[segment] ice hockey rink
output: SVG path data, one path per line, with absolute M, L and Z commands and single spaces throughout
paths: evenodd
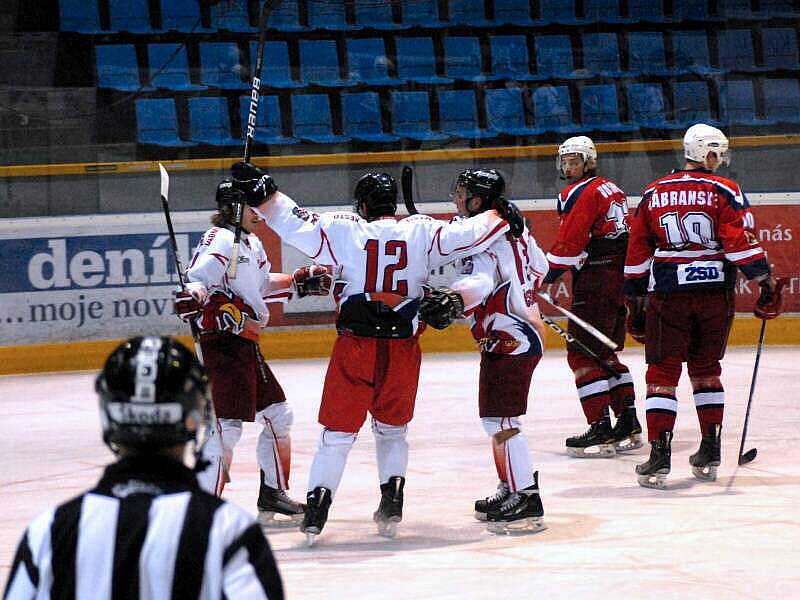
M 495 536 L 472 518 L 472 501 L 493 492 L 496 480 L 489 444 L 477 417 L 477 354 L 429 354 L 424 357 L 416 414 L 409 431 L 410 455 L 403 522 L 395 539 L 378 538 L 371 517 L 379 498 L 372 435 L 367 424 L 352 452 L 325 530 L 311 549 L 296 529 L 272 531 L 268 536 L 278 560 L 288 598 L 480 599 L 485 598 L 799 598 L 800 586 L 800 348 L 764 346 L 745 449 L 758 448 L 756 460 L 737 468 L 737 457 L 756 348 L 731 348 L 723 362 L 726 401 L 722 464 L 717 482 L 707 484 L 693 479 L 687 459 L 699 443 L 697 420 L 686 376 L 681 381 L 671 475 L 663 492 L 637 486 L 633 466 L 646 458 L 648 446 L 616 459 L 578 460 L 564 455 L 564 438 L 586 428 L 562 350 L 552 350 L 536 369 L 525 426 L 540 481 L 548 529 L 535 535 Z M 29 519 L 42 510 L 91 486 L 112 456 L 101 443 L 92 372 L 0 377 L 3 416 L 0 426 L 4 458 L 0 467 L 0 578 L 5 583 L 15 546 Z M 298 499 L 305 494 L 306 479 L 319 432 L 316 415 L 326 364 L 325 359 L 271 362 L 295 411 L 291 492 Z M 245 427 L 225 496 L 255 513 L 258 478 L 254 455 L 257 428 Z M 636 378 L 640 418 L 643 422 L 643 351 L 633 348 L 622 355 Z

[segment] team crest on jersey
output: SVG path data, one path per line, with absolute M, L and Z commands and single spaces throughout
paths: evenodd
M 542 354 L 541 342 L 530 325 L 510 312 L 509 302 L 510 282 L 505 282 L 496 288 L 473 313 L 475 322 L 471 329 L 473 335 L 482 351 L 505 354 L 511 354 L 518 350 L 527 340 L 527 348 L 523 350 L 525 354 Z M 512 332 L 519 332 L 516 336 Z
M 235 334 L 239 334 L 243 330 L 245 317 L 239 307 L 229 301 L 219 307 L 217 313 L 217 320 L 219 329 L 225 331 L 230 331 Z

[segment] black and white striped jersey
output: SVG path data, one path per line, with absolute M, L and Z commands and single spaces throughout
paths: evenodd
M 269 544 L 254 519 L 242 509 L 201 490 L 192 471 L 182 464 L 163 456 L 136 455 L 124 458 L 108 467 L 96 488 L 38 516 L 28 527 L 17 549 L 4 596 L 8 600 L 29 599 L 126 600 L 153 599 L 283 599 L 282 583 Z

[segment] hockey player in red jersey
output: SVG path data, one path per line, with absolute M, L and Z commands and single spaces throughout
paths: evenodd
M 635 468 L 641 486 L 663 488 L 671 466 L 671 443 L 677 410 L 676 389 L 684 361 L 690 378 L 702 438 L 699 450 L 689 458 L 693 473 L 699 480 L 714 480 L 720 460 L 724 400 L 720 360 L 724 355 L 735 309 L 734 287 L 738 268 L 747 279 L 758 281 L 762 291 L 754 313 L 762 319 L 779 315 L 783 280 L 774 280 L 764 252 L 754 234 L 754 220 L 747 199 L 736 181 L 714 174 L 720 166 L 729 164 L 728 140 L 720 130 L 702 123 L 688 128 L 683 139 L 685 166 L 647 185 L 631 221 L 631 236 L 625 266 L 625 293 L 629 311 L 629 332 L 645 341 L 647 369 L 646 419 L 651 452 L 648 460 Z
M 481 422 L 491 441 L 499 483 L 495 494 L 475 502 L 475 515 L 478 520 L 488 521 L 487 528 L 494 533 L 540 531 L 544 529 L 542 504 L 539 492 L 538 473 L 532 470 L 529 450 L 520 419 L 527 411 L 528 396 L 533 372 L 543 353 L 544 326 L 535 299 L 535 294 L 548 267 L 545 256 L 526 227 L 520 237 L 508 235 L 496 240 L 485 252 L 456 262 L 460 277 L 448 287 L 437 288 L 424 298 L 420 310 L 420 317 L 436 329 L 442 329 L 461 316 L 469 317 L 471 330 L 481 352 L 478 399 Z M 467 218 L 488 210 L 504 192 L 505 182 L 496 170 L 469 169 L 460 173 L 455 182 L 452 195 L 459 218 Z
M 465 256 L 481 252 L 509 230 L 509 223 L 494 209 L 457 223 L 448 223 L 420 214 L 397 220 L 397 185 L 388 173 L 365 173 L 355 185 L 353 211 L 317 213 L 299 206 L 290 197 L 278 191 L 271 177 L 253 165 L 238 162 L 233 168 L 234 179 L 253 208 L 282 239 L 314 260 L 342 267 L 340 278 L 334 282 L 334 298 L 337 303 L 337 335 L 326 375 L 318 419 L 323 429 L 310 472 L 307 499 L 308 505 L 301 529 L 311 545 L 324 527 L 332 501 L 341 480 L 349 452 L 369 412 L 372 417 L 371 425 L 375 440 L 381 499 L 373 518 L 380 534 L 392 538 L 402 517 L 405 476 L 408 457 L 407 426 L 413 415 L 421 358 L 418 337 L 421 332 L 417 315 L 424 285 L 431 270 Z M 521 222 L 514 225 L 521 232 Z
M 620 350 L 624 347 L 626 315 L 622 292 L 624 263 L 628 237 L 628 212 L 625 194 L 614 182 L 597 174 L 597 152 L 591 139 L 585 136 L 568 138 L 559 148 L 556 164 L 559 175 L 569 183 L 558 195 L 557 209 L 560 219 L 556 240 L 547 256 L 550 267 L 544 283 L 552 283 L 568 270 L 572 273 L 572 312 L 594 326 L 613 340 Z M 567 454 L 576 457 L 613 457 L 618 452 L 641 448 L 641 426 L 636 416 L 634 389 L 629 369 L 619 361 L 617 355 L 570 321 L 569 332 L 620 373 L 619 377 L 612 376 L 595 361 L 582 353 L 572 344 L 567 344 L 567 361 L 574 374 L 578 394 L 589 428 L 585 433 L 566 439 Z M 612 429 L 609 408 L 613 411 L 617 421 Z

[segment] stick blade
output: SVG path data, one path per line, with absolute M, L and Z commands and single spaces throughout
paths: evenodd
M 404 166 L 401 173 L 401 189 L 404 203 L 409 214 L 410 215 L 418 214 L 418 211 L 414 203 L 413 196 L 413 172 L 412 168 L 408 166 Z
M 160 175 L 161 187 L 161 197 L 164 202 L 168 201 L 169 185 L 169 175 L 163 164 L 159 162 Z
M 756 458 L 757 454 L 757 448 L 753 448 L 740 456 L 737 463 L 741 466 L 747 464 L 751 462 Z

